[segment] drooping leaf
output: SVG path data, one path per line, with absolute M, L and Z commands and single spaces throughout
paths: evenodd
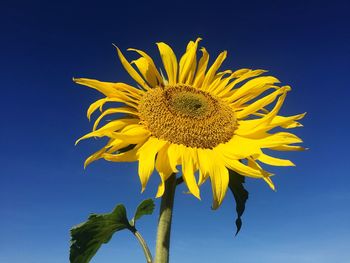
M 115 232 L 125 229 L 129 229 L 132 230 L 133 228 L 129 223 L 127 218 L 125 206 L 121 204 L 117 205 L 111 213 L 103 214 L 94 214 L 90 215 L 87 221 L 76 226 L 71 229 L 70 263 L 88 263 L 91 259 L 96 253 L 103 243 L 107 243 Z
M 134 226 L 137 220 L 141 218 L 142 216 L 146 215 L 150 215 L 153 213 L 155 206 L 154 201 L 151 199 L 147 199 L 143 201 L 138 205 L 138 206 L 135 212 L 135 214 L 131 222 L 132 225 Z
M 245 209 L 245 205 L 248 198 L 249 193 L 248 192 L 244 187 L 245 177 L 235 172 L 236 171 L 229 170 L 229 187 L 231 191 L 232 192 L 236 202 L 236 206 L 237 218 L 235 223 L 236 223 L 237 230 L 235 235 L 237 235 L 239 232 L 241 228 L 242 224 L 242 220 L 241 218 Z

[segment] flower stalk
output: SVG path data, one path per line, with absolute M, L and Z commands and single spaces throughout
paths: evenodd
M 154 263 L 169 263 L 169 255 L 170 237 L 172 217 L 174 200 L 176 185 L 176 175 L 172 174 L 165 182 L 165 191 L 163 195 L 161 201 L 160 212 L 158 224 L 155 259 Z

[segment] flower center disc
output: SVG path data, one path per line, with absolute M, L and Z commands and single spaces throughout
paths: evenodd
M 196 118 L 200 117 L 204 115 L 208 112 L 208 104 L 207 99 L 202 93 L 195 94 L 191 92 L 187 91 L 174 92 L 174 89 L 168 91 L 168 96 L 170 107 L 174 112 L 178 114 L 182 114 L 185 116 L 190 116 Z
M 186 85 L 177 85 L 175 86 L 167 86 L 163 88 L 158 87 L 147 92 L 143 97 L 139 105 L 140 118 L 142 122 L 155 137 L 165 140 L 175 144 L 182 144 L 189 147 L 198 148 L 213 148 L 219 144 L 224 143 L 231 139 L 234 133 L 236 126 L 236 120 L 233 110 L 227 105 L 214 98 L 210 94 Z

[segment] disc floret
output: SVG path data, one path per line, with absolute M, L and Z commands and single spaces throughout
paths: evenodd
M 194 88 L 190 86 L 180 84 L 175 86 L 158 87 L 147 92 L 139 105 L 140 118 L 142 122 L 155 137 L 177 144 L 182 144 L 189 147 L 202 148 L 212 148 L 221 143 L 225 143 L 232 138 L 236 125 L 236 120 L 233 110 L 206 92 Z

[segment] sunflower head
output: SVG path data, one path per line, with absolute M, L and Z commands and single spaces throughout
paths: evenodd
M 102 158 L 114 162 L 139 161 L 139 176 L 143 191 L 154 169 L 158 171 L 160 179 L 157 196 L 164 194 L 164 183 L 171 174 L 181 171 L 183 179 L 191 193 L 200 199 L 199 186 L 209 178 L 212 184 L 213 198 L 213 208 L 219 207 L 225 196 L 229 181 L 229 169 L 245 176 L 263 179 L 274 190 L 270 172 L 265 171 L 261 164 L 277 166 L 294 166 L 291 161 L 270 156 L 265 153 L 265 149 L 277 151 L 298 151 L 304 149 L 296 144 L 303 142 L 300 138 L 289 132 L 282 131 L 273 133 L 271 129 L 278 128 L 288 129 L 302 126 L 298 121 L 305 115 L 282 116 L 278 114 L 291 87 L 279 85 L 279 80 L 272 76 L 261 76 L 267 71 L 246 69 L 218 71 L 227 54 L 225 50 L 209 66 L 209 54 L 205 48 L 201 48 L 201 58 L 197 60 L 199 38 L 195 41 L 190 41 L 184 53 L 178 61 L 172 49 L 166 43 L 157 43 L 166 75 L 160 74 L 151 57 L 141 50 L 128 49 L 138 54 L 139 58 L 129 63 L 117 46 L 118 55 L 125 69 L 137 84 L 137 87 L 119 82 L 115 83 L 79 78 L 74 82 L 96 89 L 106 96 L 90 105 L 87 113 L 88 119 L 99 108 L 101 113 L 94 123 L 93 130 L 78 140 L 94 137 L 108 137 L 109 141 L 104 147 L 93 154 L 86 160 L 85 165 Z M 106 115 L 119 114 L 114 118 L 100 127 L 101 121 Z M 119 103 L 104 109 L 104 103 Z

